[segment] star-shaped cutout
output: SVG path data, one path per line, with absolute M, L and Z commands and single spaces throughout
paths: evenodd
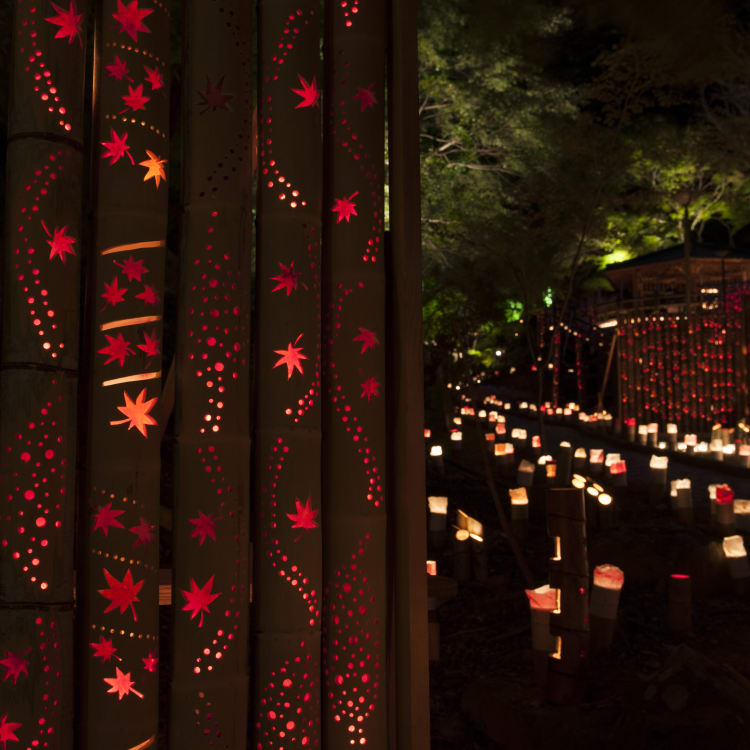
M 99 506 L 94 518 L 94 524 L 93 531 L 102 530 L 105 536 L 108 536 L 108 531 L 110 527 L 117 528 L 124 528 L 123 524 L 117 520 L 118 516 L 124 515 L 125 510 L 112 510 L 112 502 L 109 502 L 107 505 Z
M 215 522 L 211 515 L 199 511 L 199 516 L 188 521 L 195 526 L 191 534 L 191 538 L 200 537 L 200 546 L 202 546 L 206 538 L 210 538 L 216 542 L 215 527 Z
M 365 353 L 369 349 L 374 348 L 379 342 L 374 332 L 362 327 L 359 327 L 360 333 L 352 339 L 353 341 L 362 343 L 362 347 L 359 354 Z
M 279 261 L 281 273 L 275 277 L 271 277 L 271 281 L 276 281 L 277 285 L 272 289 L 272 293 L 281 290 L 286 290 L 286 296 L 290 296 L 291 292 L 297 289 L 298 284 L 297 279 L 301 274 L 300 272 L 294 273 L 294 261 L 291 261 L 289 267 Z
M 155 526 L 153 524 L 149 524 L 146 520 L 141 517 L 139 525 L 130 528 L 130 532 L 136 535 L 136 540 L 133 546 L 135 547 L 142 544 L 144 545 L 153 541 L 154 535 L 154 530 Z
M 156 421 L 149 413 L 159 398 L 157 397 L 147 400 L 145 398 L 147 388 L 143 388 L 138 395 L 135 401 L 130 398 L 128 392 L 123 390 L 125 402 L 124 406 L 117 406 L 118 410 L 126 416 L 126 419 L 120 420 L 112 420 L 108 423 L 113 426 L 119 425 L 129 422 L 128 431 L 134 427 L 145 437 L 148 437 L 147 430 L 147 426 L 157 425 Z
M 130 342 L 124 339 L 122 332 L 118 332 L 117 336 L 112 336 L 105 334 L 108 345 L 98 350 L 98 353 L 105 354 L 109 358 L 103 363 L 106 365 L 117 360 L 120 367 L 124 367 L 124 362 L 127 356 L 136 354 L 130 347 Z
M 53 9 L 57 12 L 58 16 L 48 17 L 44 20 L 60 27 L 55 35 L 55 38 L 68 38 L 68 44 L 72 43 L 73 39 L 77 36 L 82 47 L 81 28 L 81 22 L 83 17 L 83 13 L 78 13 L 73 1 L 71 0 L 69 7 L 67 11 L 53 3 L 52 4 Z
M 131 571 L 129 567 L 124 576 L 122 581 L 119 581 L 106 570 L 108 569 L 103 569 L 104 576 L 110 588 L 98 590 L 98 593 L 111 601 L 104 611 L 105 614 L 119 607 L 121 615 L 130 607 L 134 621 L 137 621 L 137 616 L 134 605 L 139 600 L 137 596 L 143 585 L 144 581 L 134 582 Z
M 305 360 L 309 358 L 302 353 L 302 347 L 297 347 L 296 345 L 303 334 L 300 334 L 297 338 L 294 343 L 289 343 L 287 349 L 281 350 L 274 350 L 275 354 L 281 355 L 279 360 L 274 364 L 273 369 L 286 364 L 288 380 L 290 380 L 295 369 L 304 374 L 301 360 Z
M 351 216 L 358 216 L 356 209 L 356 204 L 352 199 L 358 195 L 358 191 L 356 191 L 347 198 L 336 199 L 335 205 L 331 210 L 338 214 L 336 223 L 338 224 L 344 219 L 348 224 Z
M 358 88 L 356 93 L 354 94 L 354 98 L 360 102 L 361 109 L 359 110 L 362 112 L 369 108 L 373 107 L 376 102 L 376 99 L 373 91 L 374 83 L 366 88 Z
M 317 87 L 316 78 L 314 75 L 312 81 L 309 85 L 302 75 L 297 75 L 302 88 L 300 89 L 292 89 L 293 93 L 297 94 L 301 97 L 301 101 L 296 105 L 295 109 L 318 106 L 320 93 Z
M 380 385 L 374 376 L 362 382 L 361 385 L 362 391 L 361 398 L 367 397 L 368 402 L 370 402 L 371 398 L 379 396 L 379 389 Z
M 112 639 L 105 639 L 104 636 L 100 636 L 99 642 L 90 642 L 89 644 L 94 650 L 92 656 L 101 660 L 102 663 L 110 660 L 114 657 L 121 661 L 120 657 L 115 656 L 117 651 L 117 649 L 113 646 Z
M 76 255 L 72 247 L 76 240 L 73 237 L 66 235 L 66 225 L 60 228 L 55 227 L 51 236 L 48 231 L 46 225 L 42 223 L 43 228 L 52 239 L 46 241 L 50 246 L 49 260 L 58 257 L 64 264 L 66 254 Z
M 20 742 L 14 731 L 22 726 L 22 723 L 17 722 L 7 721 L 8 714 L 7 713 L 0 718 L 0 740 L 3 744 L 3 750 L 7 750 L 7 742 L 11 741 L 16 742 Z
M 125 673 L 116 667 L 115 677 L 109 678 L 103 678 L 104 682 L 111 686 L 107 693 L 118 693 L 118 700 L 122 700 L 123 697 L 132 693 L 141 699 L 145 698 L 143 694 L 132 687 L 136 683 L 131 679 L 131 672 Z
M 127 287 L 119 287 L 117 276 L 116 276 L 110 284 L 105 283 L 105 291 L 101 296 L 106 300 L 105 309 L 107 304 L 116 305 L 124 301 L 124 296 L 128 289 Z
M 233 94 L 223 92 L 224 76 L 219 79 L 216 84 L 212 84 L 208 75 L 206 78 L 206 90 L 197 92 L 202 101 L 197 104 L 202 108 L 200 114 L 210 111 L 214 112 L 220 109 L 231 111 L 231 108 L 228 103 L 233 97 Z
M 203 612 L 210 614 L 209 606 L 221 593 L 212 594 L 212 589 L 215 576 L 211 576 L 203 587 L 199 587 L 192 577 L 190 591 L 181 590 L 182 595 L 186 599 L 186 603 L 181 610 L 191 612 L 191 620 L 200 614 L 199 628 L 203 625 Z
M 142 292 L 134 296 L 138 299 L 141 299 L 145 304 L 150 305 L 156 305 L 158 302 L 158 296 L 153 286 L 148 285 L 144 284 L 144 288 Z
M 159 346 L 160 342 L 155 330 L 152 330 L 151 335 L 143 331 L 144 340 L 144 344 L 137 344 L 138 348 L 144 352 L 147 357 L 152 357 L 157 356 L 160 352 Z
M 0 664 L 7 670 L 3 678 L 3 682 L 13 677 L 13 685 L 17 684 L 18 678 L 23 674 L 28 676 L 28 666 L 29 662 L 20 655 L 6 650 L 6 657 L 0 660 Z
M 118 80 L 122 80 L 127 76 L 128 72 L 127 64 L 116 55 L 113 63 L 108 64 L 105 66 L 107 73 L 109 76 Z
M 318 509 L 313 510 L 310 505 L 311 501 L 309 496 L 304 505 L 297 499 L 295 499 L 296 513 L 286 513 L 287 517 L 293 522 L 292 529 L 300 528 L 308 530 L 317 528 L 318 524 L 314 521 L 319 511 Z
M 145 80 L 150 84 L 153 92 L 164 87 L 162 75 L 157 67 L 152 69 L 144 65 L 146 75 Z
M 129 109 L 133 111 L 145 110 L 145 106 L 148 101 L 150 101 L 150 97 L 145 96 L 143 93 L 143 84 L 140 84 L 135 87 L 128 85 L 128 94 L 122 96 L 123 101 L 126 106 L 122 113 Z
M 128 134 L 126 130 L 120 137 L 114 129 L 110 128 L 111 140 L 100 143 L 107 150 L 103 153 L 101 158 L 110 158 L 109 164 L 112 165 L 116 163 L 124 156 L 128 157 L 132 165 L 136 164 L 130 151 L 130 146 L 127 142 Z
M 147 657 L 143 657 L 142 660 L 144 664 L 144 667 L 147 671 L 152 673 L 156 671 L 157 666 L 158 662 L 158 658 L 154 656 L 150 650 Z
M 150 179 L 155 179 L 156 188 L 158 189 L 161 179 L 166 180 L 166 173 L 163 165 L 166 164 L 167 159 L 162 159 L 147 148 L 146 153 L 149 158 L 139 163 L 139 165 L 147 168 L 147 172 L 143 179 L 144 182 Z
M 140 282 L 143 275 L 149 272 L 148 270 L 144 265 L 143 259 L 135 260 L 130 255 L 122 264 L 117 261 L 113 261 L 115 265 L 119 267 L 130 283 L 135 279 L 135 280 Z
M 128 4 L 122 2 L 122 0 L 118 0 L 117 7 L 117 12 L 112 14 L 113 19 L 121 24 L 120 33 L 126 33 L 132 38 L 134 42 L 138 41 L 138 32 L 150 33 L 150 29 L 143 23 L 143 19 L 147 16 L 153 13 L 153 9 L 138 8 L 138 0 L 133 0 Z

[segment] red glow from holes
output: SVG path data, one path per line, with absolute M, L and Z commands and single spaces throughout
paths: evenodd
M 688 579 L 691 577 L 687 574 L 676 573 L 672 574 L 671 573 L 671 578 L 685 580 L 683 579 Z

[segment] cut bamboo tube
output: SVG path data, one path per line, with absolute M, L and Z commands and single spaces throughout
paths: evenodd
M 689 575 L 680 573 L 670 575 L 668 589 L 667 616 L 667 629 L 673 637 L 680 638 L 685 637 L 692 629 L 692 608 L 691 579 Z
M 611 645 L 616 626 L 618 605 L 621 590 L 624 583 L 624 575 L 621 569 L 613 565 L 606 564 L 595 567 L 589 607 L 591 636 L 591 652 L 599 652 L 608 649 Z

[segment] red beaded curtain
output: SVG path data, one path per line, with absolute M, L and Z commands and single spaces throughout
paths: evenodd
M 325 621 L 324 651 L 326 747 L 339 748 L 365 745 L 377 748 L 386 747 L 388 726 L 387 698 L 385 688 L 385 638 L 387 613 L 385 480 L 386 428 L 385 399 L 385 320 L 386 286 L 384 247 L 384 98 L 386 10 L 385 0 L 346 0 L 326 4 L 325 56 L 326 74 L 326 179 L 324 205 L 324 267 L 325 271 L 324 384 L 326 395 L 323 456 Z
M 254 481 L 254 615 L 253 676 L 255 689 L 253 746 L 259 748 L 320 746 L 320 643 L 322 584 L 320 449 L 321 441 L 321 287 L 320 264 L 322 171 L 320 35 L 322 6 L 316 1 L 267 0 L 259 3 L 258 223 L 256 281 L 256 343 Z
M 82 545 L 78 597 L 81 614 L 81 677 L 83 693 L 78 745 L 87 750 L 120 747 L 148 747 L 156 741 L 158 705 L 158 544 L 162 373 L 161 350 L 163 285 L 167 215 L 169 7 L 159 0 L 103 0 L 99 8 L 95 56 L 95 168 L 93 264 L 89 297 L 91 302 L 89 416 L 85 490 L 81 518 Z
M 251 136 L 252 43 L 250 5 L 242 0 L 215 1 L 193 0 L 187 4 L 184 79 L 183 219 L 178 312 L 175 485 L 173 539 L 173 668 L 171 683 L 170 746 L 176 748 L 244 748 L 247 731 L 249 576 L 249 348 Z
M 62 748 L 71 744 L 73 567 L 76 446 L 76 393 L 78 380 L 83 122 L 83 93 L 86 1 L 58 7 L 52 3 L 16 0 L 12 32 L 13 67 L 9 113 L 3 273 L 2 350 L 0 356 L 0 491 L 3 507 L 0 532 L 0 739 L 23 747 Z

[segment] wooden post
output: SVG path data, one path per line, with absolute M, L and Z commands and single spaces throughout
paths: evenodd
M 178 306 L 175 483 L 173 538 L 173 645 L 169 742 L 172 748 L 200 747 L 206 736 L 220 736 L 225 747 L 243 747 L 247 736 L 249 576 L 249 375 L 250 229 L 248 221 L 251 171 L 252 51 L 249 7 L 239 0 L 224 1 L 222 13 L 215 4 L 192 0 L 187 5 L 183 102 L 183 223 Z M 196 588 L 206 591 L 207 609 L 197 612 L 191 605 Z
M 0 688 L 0 705 L 11 744 L 57 750 L 72 748 L 74 570 L 78 369 L 80 314 L 80 282 L 85 243 L 81 213 L 83 162 L 83 97 L 87 2 L 78 3 L 73 15 L 51 5 L 19 0 L 15 5 L 12 33 L 13 66 L 8 116 L 7 174 L 5 200 L 5 249 L 2 268 L 2 348 L 0 352 L 0 480 L 3 512 L 0 518 L 0 641 L 5 670 Z
M 168 78 L 170 15 L 166 1 L 134 14 L 120 2 L 105 0 L 98 6 L 94 90 L 96 104 L 94 136 L 98 145 L 94 175 L 94 234 L 90 292 L 90 369 L 85 498 L 81 512 L 81 568 L 77 587 L 80 612 L 80 649 L 83 704 L 79 716 L 78 745 L 86 750 L 154 744 L 157 731 L 159 700 L 158 675 L 158 603 L 160 464 L 162 365 L 161 351 L 168 182 L 169 83 Z M 193 599 L 194 611 L 197 615 L 200 599 Z

